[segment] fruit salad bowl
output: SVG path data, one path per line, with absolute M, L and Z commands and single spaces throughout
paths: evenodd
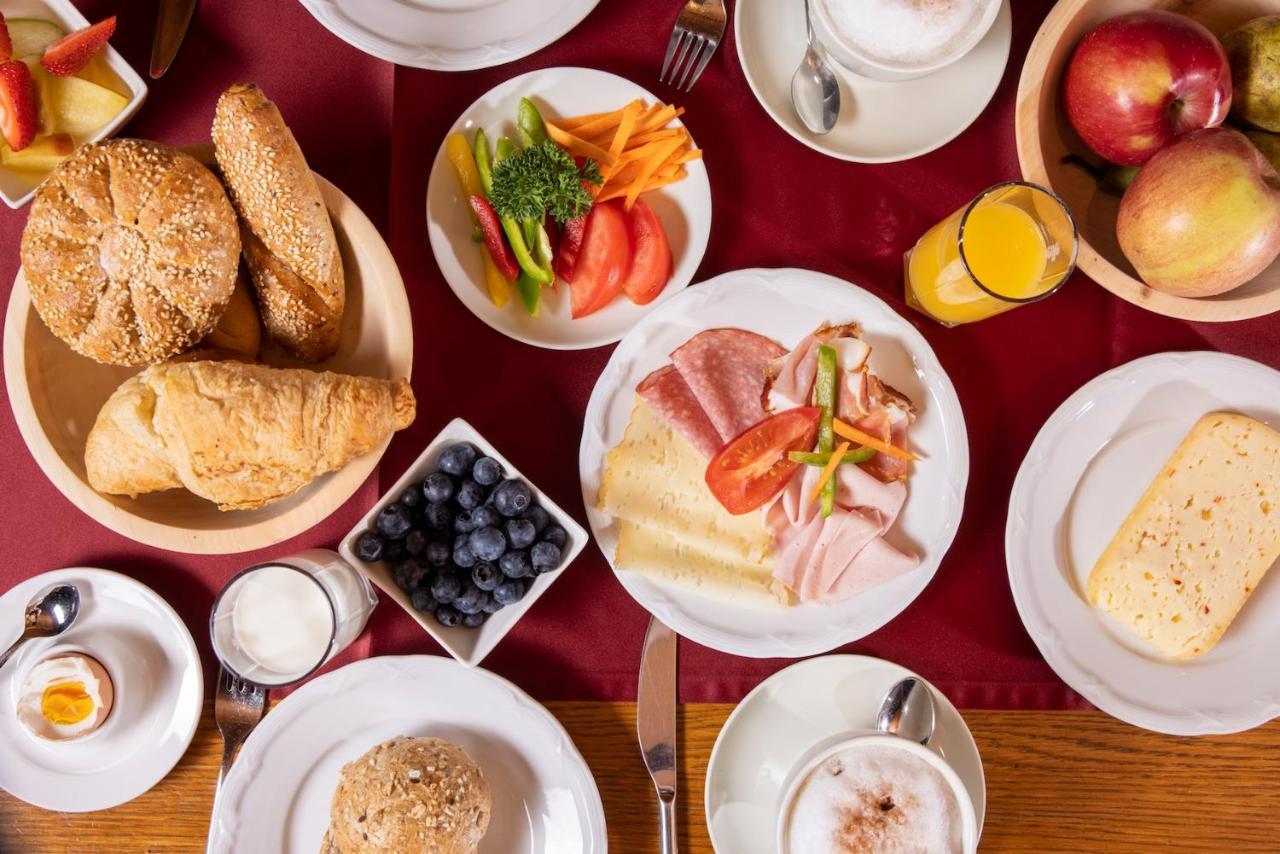
M 1016 125 L 1018 155 L 1024 179 L 1050 187 L 1071 209 L 1080 230 L 1078 267 L 1106 289 L 1129 302 L 1162 315 L 1197 321 L 1229 321 L 1256 317 L 1280 310 L 1280 262 L 1275 263 L 1246 284 L 1218 296 L 1191 298 L 1158 291 L 1144 284 L 1121 250 L 1116 229 L 1120 198 L 1101 189 L 1095 176 L 1079 165 L 1081 159 L 1097 167 L 1102 160 L 1082 141 L 1067 118 L 1062 98 L 1063 80 L 1069 60 L 1079 40 L 1096 25 L 1115 16 L 1146 9 L 1164 9 L 1196 19 L 1219 37 L 1245 22 L 1262 15 L 1280 14 L 1279 0 L 1060 0 L 1040 27 L 1023 68 L 1018 91 Z
M 65 104 L 61 111 L 71 115 L 75 127 L 66 128 L 75 147 L 112 137 L 138 112 L 149 90 L 142 78 L 109 43 L 82 73 L 70 79 L 76 84 L 74 93 L 60 91 L 57 96 L 75 100 L 75 104 Z M 59 157 L 68 154 L 68 150 L 51 151 L 47 153 L 48 164 L 41 165 L 40 158 L 32 157 L 16 169 L 8 160 L 11 156 L 6 147 L 0 160 L 0 196 L 10 208 L 17 209 L 28 203 Z M 5 0 L 0 10 L 8 21 L 36 20 L 54 23 L 64 32 L 72 32 L 88 26 L 89 22 L 70 0 Z M 115 115 L 102 123 L 93 117 L 99 109 Z M 38 66 L 38 55 L 24 57 L 15 55 L 14 59 Z M 47 115 L 51 109 L 47 106 L 41 109 Z M 51 97 L 47 89 L 42 94 Z

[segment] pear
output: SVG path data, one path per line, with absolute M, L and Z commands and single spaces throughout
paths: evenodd
M 1231 67 L 1233 87 L 1231 116 L 1238 120 L 1261 130 L 1280 132 L 1280 14 L 1254 19 L 1225 36 L 1223 42 Z

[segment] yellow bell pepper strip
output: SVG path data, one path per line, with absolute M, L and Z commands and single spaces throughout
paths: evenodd
M 498 268 L 496 264 L 486 248 L 481 246 L 486 288 L 493 303 L 500 309 L 504 308 L 510 299 L 511 291 L 511 283 Z
M 819 453 L 830 453 L 835 445 L 835 436 L 832 425 L 835 409 L 838 384 L 837 355 L 833 347 L 824 344 L 819 346 L 814 389 L 814 402 L 822 411 L 818 432 L 817 449 Z M 835 480 L 827 475 L 827 471 L 834 473 L 836 464 L 828 463 L 822 480 L 821 497 L 821 515 L 828 518 L 834 510 Z M 847 450 L 848 442 L 843 449 Z
M 826 496 L 829 485 L 834 497 L 835 473 L 845 453 L 850 446 L 850 442 L 846 441 L 840 444 L 831 455 L 829 462 L 823 470 L 809 497 L 810 502 L 817 500 L 821 494 L 823 498 L 823 516 L 829 516 L 833 510 L 826 508 Z
M 463 134 L 455 133 L 450 135 L 446 141 L 446 156 L 453 167 L 464 196 L 469 200 L 471 196 L 481 193 L 483 189 L 472 151 Z M 498 269 L 486 246 L 482 245 L 478 247 L 481 253 L 484 270 L 485 285 L 491 299 L 498 308 L 503 308 L 509 300 L 511 292 L 510 284 Z M 472 213 L 473 224 L 478 225 L 473 211 Z
M 849 425 L 836 418 L 833 422 L 834 432 L 842 437 L 874 449 L 879 452 L 901 459 L 911 461 L 917 461 L 921 458 L 910 452 L 894 446 Z
M 788 458 L 794 462 L 817 467 L 825 467 L 829 462 L 833 453 L 805 452 L 793 451 L 788 453 Z M 862 446 L 852 448 L 844 453 L 839 464 L 859 464 L 867 462 L 878 453 L 875 449 Z

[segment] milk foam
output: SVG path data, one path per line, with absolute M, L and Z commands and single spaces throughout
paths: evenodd
M 870 851 L 899 854 L 938 854 L 963 850 L 963 821 L 955 793 L 940 772 L 929 763 L 905 751 L 880 745 L 854 746 L 837 753 L 812 770 L 795 795 L 788 820 L 787 839 L 792 854 L 849 854 Z
M 855 49 L 878 61 L 911 65 L 928 65 L 949 58 L 964 46 L 974 28 L 980 24 L 984 14 L 995 0 L 819 0 L 826 6 L 835 32 Z

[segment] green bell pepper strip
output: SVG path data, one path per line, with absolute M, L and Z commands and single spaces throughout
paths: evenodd
M 530 316 L 538 316 L 540 309 L 540 298 L 543 285 L 532 278 L 522 270 L 516 280 L 516 285 L 522 301 Z
M 545 269 L 534 257 L 522 231 L 521 224 L 512 218 L 502 216 L 501 221 L 503 228 L 523 275 L 540 284 L 550 284 L 553 280 L 554 275 L 549 268 Z
M 492 163 L 487 136 L 483 128 L 479 128 L 476 132 L 473 144 L 473 151 L 481 184 L 486 198 L 491 197 L 493 184 L 492 177 Z
M 495 144 L 495 153 L 494 164 L 503 160 L 513 155 L 515 151 L 515 146 L 511 139 L 507 137 L 500 137 Z
M 536 105 L 529 98 L 521 98 L 518 105 L 516 118 L 517 134 L 523 146 L 527 148 L 539 144 L 548 139 L 544 121 Z
M 811 452 L 793 451 L 788 453 L 788 457 L 791 461 L 806 465 L 818 467 L 825 467 L 829 462 L 833 452 Z M 847 449 L 841 460 L 840 465 L 866 463 L 878 453 L 875 449 L 863 446 Z
M 814 392 L 814 402 L 822 410 L 818 433 L 818 453 L 829 455 L 834 450 L 835 438 L 833 423 L 838 382 L 837 357 L 835 349 L 827 345 L 819 345 Z M 829 478 L 823 487 L 820 495 L 821 501 L 821 513 L 824 518 L 830 516 L 834 509 L 836 478 Z

